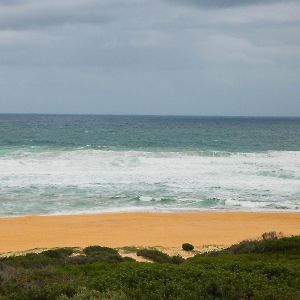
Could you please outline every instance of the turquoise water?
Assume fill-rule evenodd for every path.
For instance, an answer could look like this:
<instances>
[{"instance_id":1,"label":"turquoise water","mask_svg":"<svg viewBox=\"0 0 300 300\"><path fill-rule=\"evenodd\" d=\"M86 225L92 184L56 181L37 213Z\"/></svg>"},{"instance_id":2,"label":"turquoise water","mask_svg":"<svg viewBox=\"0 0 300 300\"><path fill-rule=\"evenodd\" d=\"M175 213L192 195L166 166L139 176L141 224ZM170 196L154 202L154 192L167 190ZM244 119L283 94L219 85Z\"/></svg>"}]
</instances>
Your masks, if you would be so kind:
<instances>
[{"instance_id":1,"label":"turquoise water","mask_svg":"<svg viewBox=\"0 0 300 300\"><path fill-rule=\"evenodd\" d=\"M300 118L175 117L133 116L88 116L66 115L0 115L0 215L57 214L121 211L186 210L219 209L254 210L300 210Z\"/></svg>"}]
</instances>

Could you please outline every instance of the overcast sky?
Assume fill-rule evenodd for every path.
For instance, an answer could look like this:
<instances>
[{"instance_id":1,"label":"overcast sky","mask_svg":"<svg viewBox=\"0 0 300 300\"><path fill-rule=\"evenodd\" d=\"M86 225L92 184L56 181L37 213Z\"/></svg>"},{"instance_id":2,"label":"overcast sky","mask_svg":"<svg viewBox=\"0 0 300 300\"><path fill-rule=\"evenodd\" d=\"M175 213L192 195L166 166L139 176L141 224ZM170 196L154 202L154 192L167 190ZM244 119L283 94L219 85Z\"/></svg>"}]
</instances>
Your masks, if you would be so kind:
<instances>
[{"instance_id":1,"label":"overcast sky","mask_svg":"<svg viewBox=\"0 0 300 300\"><path fill-rule=\"evenodd\" d=\"M144 0L0 0L0 112L35 113L88 113L111 114L181 114L204 115L267 115L300 116L300 0Z\"/></svg>"}]
</instances>

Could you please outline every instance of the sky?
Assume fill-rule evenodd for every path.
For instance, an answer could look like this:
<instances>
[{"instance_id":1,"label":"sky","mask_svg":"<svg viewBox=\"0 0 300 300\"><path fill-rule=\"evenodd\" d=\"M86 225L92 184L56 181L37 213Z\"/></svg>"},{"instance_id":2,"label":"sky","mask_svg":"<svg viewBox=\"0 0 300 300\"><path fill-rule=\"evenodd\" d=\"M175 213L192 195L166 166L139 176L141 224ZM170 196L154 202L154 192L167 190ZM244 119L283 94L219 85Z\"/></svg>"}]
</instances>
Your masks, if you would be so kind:
<instances>
[{"instance_id":1,"label":"sky","mask_svg":"<svg viewBox=\"0 0 300 300\"><path fill-rule=\"evenodd\" d=\"M0 0L0 113L150 114L179 115L300 116L300 0L117 0Z\"/></svg>"}]
</instances>

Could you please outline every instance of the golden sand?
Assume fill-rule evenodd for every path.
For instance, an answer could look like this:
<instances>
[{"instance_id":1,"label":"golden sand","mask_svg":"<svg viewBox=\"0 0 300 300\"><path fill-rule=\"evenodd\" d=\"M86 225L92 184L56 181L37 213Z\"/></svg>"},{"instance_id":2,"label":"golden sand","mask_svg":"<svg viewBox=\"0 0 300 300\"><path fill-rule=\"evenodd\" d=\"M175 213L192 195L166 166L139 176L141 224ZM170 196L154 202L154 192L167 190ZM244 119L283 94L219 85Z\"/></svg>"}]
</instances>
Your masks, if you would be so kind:
<instances>
[{"instance_id":1,"label":"golden sand","mask_svg":"<svg viewBox=\"0 0 300 300\"><path fill-rule=\"evenodd\" d=\"M134 246L151 247L159 246L167 248L180 248L183 242L188 242L200 247L207 245L220 245L227 246L245 239L251 239L259 237L264 232L273 231L282 232L286 235L300 235L300 213L288 213L234 212L186 212L184 213L128 213L58 216L34 216L10 218L0 218L0 253L23 251L28 249L62 247L66 246L83 247L90 245L100 245L112 247Z\"/></svg>"}]
</instances>

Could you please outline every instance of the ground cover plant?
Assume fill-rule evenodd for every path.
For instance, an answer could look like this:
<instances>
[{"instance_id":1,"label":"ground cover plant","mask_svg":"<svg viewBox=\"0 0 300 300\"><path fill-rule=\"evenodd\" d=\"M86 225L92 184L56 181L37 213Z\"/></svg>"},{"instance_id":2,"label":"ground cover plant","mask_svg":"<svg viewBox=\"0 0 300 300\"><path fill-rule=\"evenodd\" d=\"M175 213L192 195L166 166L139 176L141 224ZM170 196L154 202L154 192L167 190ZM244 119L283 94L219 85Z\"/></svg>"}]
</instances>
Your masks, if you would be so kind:
<instances>
[{"instance_id":1,"label":"ground cover plant","mask_svg":"<svg viewBox=\"0 0 300 300\"><path fill-rule=\"evenodd\" d=\"M289 237L285 238L264 239L257 241L246 241L221 251L204 254L199 254L192 258L174 263L172 257L163 255L158 250L145 251L139 254L152 256L152 260L158 261L163 257L163 261L151 263L139 263L129 258L121 257L115 249L97 246L88 247L79 252L75 249L65 248L45 251L39 254L29 254L22 256L4 258L0 259L0 299L27 300L41 300L56 299L60 300L103 299L118 300L133 299L257 299L287 299L300 299L300 237Z\"/></svg>"}]
</instances>

